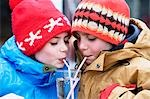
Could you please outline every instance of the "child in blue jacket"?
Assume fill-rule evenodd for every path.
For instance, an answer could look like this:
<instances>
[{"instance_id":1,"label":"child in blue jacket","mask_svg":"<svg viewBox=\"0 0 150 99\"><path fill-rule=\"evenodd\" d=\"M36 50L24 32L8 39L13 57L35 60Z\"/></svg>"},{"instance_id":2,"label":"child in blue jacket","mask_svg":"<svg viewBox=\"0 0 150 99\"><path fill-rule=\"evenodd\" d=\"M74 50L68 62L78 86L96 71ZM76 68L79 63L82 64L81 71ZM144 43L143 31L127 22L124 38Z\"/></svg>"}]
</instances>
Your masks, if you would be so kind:
<instances>
[{"instance_id":1,"label":"child in blue jacket","mask_svg":"<svg viewBox=\"0 0 150 99\"><path fill-rule=\"evenodd\" d=\"M68 19L60 12L53 5L50 0L10 0L9 4L12 11L12 31L14 35L9 39L5 43L0 49L0 98L11 93L16 94L14 95L22 97L25 99L57 99L56 88L56 73L51 70L58 68L63 69L64 64L63 60L66 59L67 54L68 50L68 41L70 37L70 32L71 28Z\"/></svg>"}]
</instances>

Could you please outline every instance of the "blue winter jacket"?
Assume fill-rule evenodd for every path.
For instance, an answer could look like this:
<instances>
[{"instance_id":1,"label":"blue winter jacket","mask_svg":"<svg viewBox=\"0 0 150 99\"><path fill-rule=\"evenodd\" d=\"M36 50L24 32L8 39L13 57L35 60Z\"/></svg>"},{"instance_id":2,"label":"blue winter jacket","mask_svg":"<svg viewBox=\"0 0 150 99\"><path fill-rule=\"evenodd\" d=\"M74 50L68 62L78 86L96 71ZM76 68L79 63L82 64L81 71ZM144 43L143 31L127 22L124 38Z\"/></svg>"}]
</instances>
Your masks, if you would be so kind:
<instances>
[{"instance_id":1,"label":"blue winter jacket","mask_svg":"<svg viewBox=\"0 0 150 99\"><path fill-rule=\"evenodd\" d=\"M14 36L7 40L6 43L1 47L0 52L0 97L5 95L9 93L14 93L18 95L22 96L26 99L57 99L56 90L56 74L55 72L51 72L45 73L43 71L44 64L38 62L29 57L24 55L18 48L16 45L15 41Z\"/></svg>"}]
</instances>

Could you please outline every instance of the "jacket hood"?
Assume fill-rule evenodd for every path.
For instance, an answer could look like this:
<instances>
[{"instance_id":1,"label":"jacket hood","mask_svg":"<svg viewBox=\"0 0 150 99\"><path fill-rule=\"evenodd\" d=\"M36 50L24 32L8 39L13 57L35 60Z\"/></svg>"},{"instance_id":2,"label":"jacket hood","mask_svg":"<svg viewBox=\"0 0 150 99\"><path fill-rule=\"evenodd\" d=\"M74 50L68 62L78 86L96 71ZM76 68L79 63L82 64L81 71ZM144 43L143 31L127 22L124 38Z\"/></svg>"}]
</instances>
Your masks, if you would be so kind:
<instances>
[{"instance_id":1,"label":"jacket hood","mask_svg":"<svg viewBox=\"0 0 150 99\"><path fill-rule=\"evenodd\" d=\"M135 25L140 30L140 34L138 36L137 41L136 39L135 43L127 42L124 44L124 48L122 49L117 50L113 51L105 51L101 52L98 58L85 69L85 71L90 70L105 71L111 68L115 65L116 67L116 64L120 62L120 63L126 60L136 57L142 57L147 59L150 60L150 31L148 27L147 28L146 24L141 21L137 19L132 18L130 21L130 23Z\"/></svg>"},{"instance_id":2,"label":"jacket hood","mask_svg":"<svg viewBox=\"0 0 150 99\"><path fill-rule=\"evenodd\" d=\"M7 40L3 46L1 47L0 52L3 58L4 58L10 62L12 66L14 66L15 69L25 73L34 74L42 74L43 72L43 70L44 64L38 62L23 54L18 48L15 42L15 39L13 35L11 38Z\"/></svg>"}]
</instances>

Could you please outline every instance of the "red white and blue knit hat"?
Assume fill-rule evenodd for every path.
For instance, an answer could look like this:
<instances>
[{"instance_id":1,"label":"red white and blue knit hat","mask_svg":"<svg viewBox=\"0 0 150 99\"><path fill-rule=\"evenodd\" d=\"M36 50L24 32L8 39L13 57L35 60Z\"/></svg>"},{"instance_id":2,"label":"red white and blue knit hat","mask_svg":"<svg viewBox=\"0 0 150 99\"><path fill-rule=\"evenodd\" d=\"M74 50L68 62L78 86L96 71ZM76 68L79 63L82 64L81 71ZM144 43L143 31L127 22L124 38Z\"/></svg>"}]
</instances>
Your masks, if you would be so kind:
<instances>
[{"instance_id":1,"label":"red white and blue knit hat","mask_svg":"<svg viewBox=\"0 0 150 99\"><path fill-rule=\"evenodd\" d=\"M130 15L130 10L125 0L82 0L79 4L74 15L73 20L72 27L72 31L73 33L78 31L90 34L95 36L109 43L117 45L123 41L126 36L126 35L128 32L129 21Z\"/></svg>"},{"instance_id":2,"label":"red white and blue knit hat","mask_svg":"<svg viewBox=\"0 0 150 99\"><path fill-rule=\"evenodd\" d=\"M63 32L66 32L71 33L71 28L69 20L59 11L58 11L50 0L10 0L9 5L10 3L10 7L12 10L12 30L15 36L17 45L18 47L24 54L29 56L34 54L42 48L50 39Z\"/></svg>"}]
</instances>

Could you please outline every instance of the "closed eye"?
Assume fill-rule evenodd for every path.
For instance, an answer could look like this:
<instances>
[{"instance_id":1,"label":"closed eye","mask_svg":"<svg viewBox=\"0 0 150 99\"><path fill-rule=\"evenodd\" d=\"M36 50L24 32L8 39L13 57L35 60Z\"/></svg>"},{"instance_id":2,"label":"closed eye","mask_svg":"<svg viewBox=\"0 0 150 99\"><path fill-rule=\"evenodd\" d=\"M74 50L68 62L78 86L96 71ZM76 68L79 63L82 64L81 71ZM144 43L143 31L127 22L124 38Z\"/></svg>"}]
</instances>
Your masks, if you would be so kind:
<instances>
[{"instance_id":1,"label":"closed eye","mask_svg":"<svg viewBox=\"0 0 150 99\"><path fill-rule=\"evenodd\" d=\"M93 41L97 39L97 37L89 35L87 35L87 37L89 41Z\"/></svg>"},{"instance_id":2,"label":"closed eye","mask_svg":"<svg viewBox=\"0 0 150 99\"><path fill-rule=\"evenodd\" d=\"M52 42L49 44L53 45L57 45L57 43L52 43Z\"/></svg>"}]
</instances>

